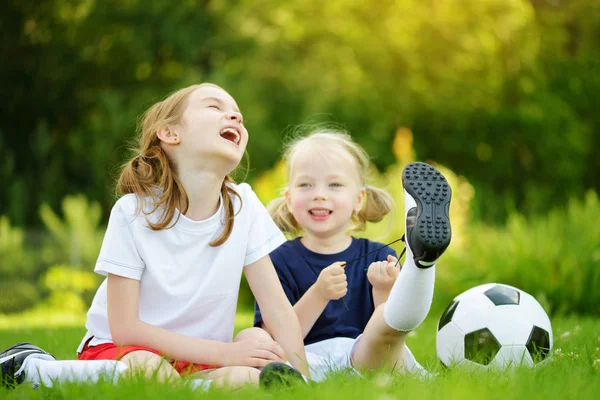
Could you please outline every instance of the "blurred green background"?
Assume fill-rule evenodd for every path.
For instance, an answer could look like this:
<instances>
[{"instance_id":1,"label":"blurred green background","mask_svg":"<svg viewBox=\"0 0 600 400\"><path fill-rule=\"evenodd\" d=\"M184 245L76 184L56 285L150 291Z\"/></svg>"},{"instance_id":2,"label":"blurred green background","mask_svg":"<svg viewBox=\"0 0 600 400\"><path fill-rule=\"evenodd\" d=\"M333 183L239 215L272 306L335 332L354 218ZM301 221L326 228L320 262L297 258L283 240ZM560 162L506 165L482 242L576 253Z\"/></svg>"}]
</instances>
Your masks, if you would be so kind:
<instances>
[{"instance_id":1,"label":"blurred green background","mask_svg":"<svg viewBox=\"0 0 600 400\"><path fill-rule=\"evenodd\" d=\"M442 168L453 186L453 244L439 266L434 308L441 309L453 296L474 285L494 281L515 285L535 296L551 314L600 314L600 246L599 159L595 153L600 144L600 2L591 0L378 0L197 1L133 0L6 0L0 10L1 44L0 85L3 94L0 124L0 329L27 324L79 324L101 279L92 273L110 209L115 200L114 182L135 130L136 118L150 105L183 86L205 81L218 83L233 95L242 110L250 133L248 179L265 203L278 194L286 180L279 159L284 138L302 126L329 122L345 128L370 154L374 163L372 183L387 187L397 201L397 212L384 222L369 227L365 235L374 240L394 240L403 234L401 168L412 160L432 162ZM253 301L246 285L242 285L241 308L249 309Z\"/></svg>"}]
</instances>

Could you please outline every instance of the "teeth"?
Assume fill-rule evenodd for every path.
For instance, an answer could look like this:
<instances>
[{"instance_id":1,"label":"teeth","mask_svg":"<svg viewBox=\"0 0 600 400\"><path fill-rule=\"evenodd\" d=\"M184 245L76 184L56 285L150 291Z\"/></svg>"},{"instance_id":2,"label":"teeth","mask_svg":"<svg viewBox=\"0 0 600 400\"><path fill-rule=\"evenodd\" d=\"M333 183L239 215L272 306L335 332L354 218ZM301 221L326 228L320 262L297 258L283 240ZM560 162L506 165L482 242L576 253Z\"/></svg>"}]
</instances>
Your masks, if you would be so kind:
<instances>
[{"instance_id":1,"label":"teeth","mask_svg":"<svg viewBox=\"0 0 600 400\"><path fill-rule=\"evenodd\" d=\"M240 140L240 136L236 130L232 128L224 128L220 133L220 134L222 137L224 133L231 133L235 136L233 142L237 144L238 144Z\"/></svg>"},{"instance_id":2,"label":"teeth","mask_svg":"<svg viewBox=\"0 0 600 400\"><path fill-rule=\"evenodd\" d=\"M316 215L325 215L329 214L329 211L327 210L311 210L311 214Z\"/></svg>"}]
</instances>

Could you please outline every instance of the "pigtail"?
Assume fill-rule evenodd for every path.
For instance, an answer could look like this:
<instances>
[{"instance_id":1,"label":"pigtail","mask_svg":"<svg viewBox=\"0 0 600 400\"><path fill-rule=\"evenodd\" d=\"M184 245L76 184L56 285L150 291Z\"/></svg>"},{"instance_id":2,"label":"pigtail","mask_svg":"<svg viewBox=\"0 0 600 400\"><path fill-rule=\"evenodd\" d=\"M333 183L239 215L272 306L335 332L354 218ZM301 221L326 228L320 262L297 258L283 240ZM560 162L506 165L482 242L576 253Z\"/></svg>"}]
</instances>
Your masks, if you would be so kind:
<instances>
[{"instance_id":1,"label":"pigtail","mask_svg":"<svg viewBox=\"0 0 600 400\"><path fill-rule=\"evenodd\" d=\"M286 200L284 196L281 196L269 202L266 208L274 222L281 231L296 237L300 232L301 228L288 208Z\"/></svg>"},{"instance_id":2,"label":"pigtail","mask_svg":"<svg viewBox=\"0 0 600 400\"><path fill-rule=\"evenodd\" d=\"M360 231L365 229L366 222L380 222L385 216L391 212L394 206L394 201L390 194L384 189L374 187L370 185L366 187L366 205L359 211L355 217L355 225L354 230Z\"/></svg>"}]
</instances>

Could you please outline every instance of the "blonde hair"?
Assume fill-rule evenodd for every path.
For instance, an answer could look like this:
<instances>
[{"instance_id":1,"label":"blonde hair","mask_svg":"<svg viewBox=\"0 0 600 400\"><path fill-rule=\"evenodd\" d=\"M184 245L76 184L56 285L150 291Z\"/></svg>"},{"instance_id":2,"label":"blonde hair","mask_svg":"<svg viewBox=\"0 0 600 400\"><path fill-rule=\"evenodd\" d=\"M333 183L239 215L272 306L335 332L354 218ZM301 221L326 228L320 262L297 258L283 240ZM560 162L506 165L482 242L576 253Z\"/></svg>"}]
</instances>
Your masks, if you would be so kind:
<instances>
[{"instance_id":1,"label":"blonde hair","mask_svg":"<svg viewBox=\"0 0 600 400\"><path fill-rule=\"evenodd\" d=\"M174 165L160 145L160 140L157 135L158 130L166 125L174 125L181 122L190 94L200 87L206 86L221 87L207 83L188 86L173 93L161 101L151 106L142 116L137 130L136 145L133 149L135 155L123 165L116 186L117 192L122 195L132 193L136 195L138 201L136 213L142 211L147 216L162 208L162 212L157 222L147 221L152 230L168 229L176 224L181 214L186 214L189 204L189 200L185 189L177 175ZM218 246L224 243L232 232L235 215L232 196L237 196L241 200L240 196L228 183L234 183L233 177L226 175L221 187L221 195L225 212L225 226L221 235L209 245ZM149 210L144 208L144 198L152 198L152 206ZM172 225L168 226L175 216L176 208L181 211Z\"/></svg>"},{"instance_id":2,"label":"blonde hair","mask_svg":"<svg viewBox=\"0 0 600 400\"><path fill-rule=\"evenodd\" d=\"M335 146L349 156L354 162L360 182L360 186L366 189L366 200L361 210L357 213L352 214L350 231L361 231L365 229L367 222L380 222L392 209L394 204L391 195L384 190L367 184L370 167L370 160L366 151L353 140L349 134L341 130L325 129L318 129L307 135L293 139L286 147L283 157L286 162L288 179L291 174L292 160L302 146L313 143L317 143L321 146ZM273 200L267 205L267 209L280 230L290 235L297 236L303 230L288 208L284 195Z\"/></svg>"}]
</instances>

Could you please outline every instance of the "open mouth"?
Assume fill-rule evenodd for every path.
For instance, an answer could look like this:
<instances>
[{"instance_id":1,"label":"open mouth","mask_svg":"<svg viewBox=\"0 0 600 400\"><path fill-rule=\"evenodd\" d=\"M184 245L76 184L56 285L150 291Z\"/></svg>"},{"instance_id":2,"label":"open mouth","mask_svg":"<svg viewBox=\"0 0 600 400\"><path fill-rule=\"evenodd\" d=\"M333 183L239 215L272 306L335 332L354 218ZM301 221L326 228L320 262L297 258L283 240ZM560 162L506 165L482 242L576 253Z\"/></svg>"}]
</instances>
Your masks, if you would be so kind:
<instances>
[{"instance_id":1,"label":"open mouth","mask_svg":"<svg viewBox=\"0 0 600 400\"><path fill-rule=\"evenodd\" d=\"M239 144L241 137L239 133L233 128L224 128L224 129L220 131L220 136L227 140L232 142L237 145Z\"/></svg>"},{"instance_id":2,"label":"open mouth","mask_svg":"<svg viewBox=\"0 0 600 400\"><path fill-rule=\"evenodd\" d=\"M332 211L324 209L312 209L308 211L311 215L318 216L323 216L331 214Z\"/></svg>"}]
</instances>

